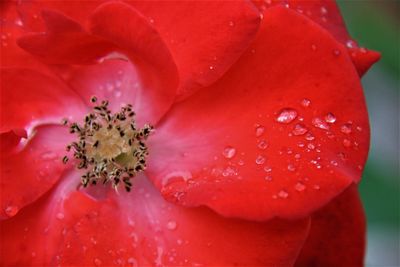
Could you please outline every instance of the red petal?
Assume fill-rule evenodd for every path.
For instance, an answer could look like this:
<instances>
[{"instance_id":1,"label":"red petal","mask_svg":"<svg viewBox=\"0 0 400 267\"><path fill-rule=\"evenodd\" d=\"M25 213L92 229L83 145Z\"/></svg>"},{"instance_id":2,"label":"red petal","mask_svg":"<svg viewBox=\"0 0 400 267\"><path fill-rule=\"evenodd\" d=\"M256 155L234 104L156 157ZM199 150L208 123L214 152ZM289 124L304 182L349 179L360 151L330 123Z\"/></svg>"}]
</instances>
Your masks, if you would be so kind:
<instances>
[{"instance_id":1,"label":"red petal","mask_svg":"<svg viewBox=\"0 0 400 267\"><path fill-rule=\"evenodd\" d=\"M168 51L158 34L142 16L129 6L122 3L110 3L101 6L91 15L89 26L94 35L90 34L79 28L78 24L71 19L59 13L47 11L43 13L49 31L45 34L35 34L21 38L19 42L21 46L49 63L66 64L85 64L97 62L101 58L112 52L118 52L127 55L134 65L135 69L127 63L122 67L128 69L127 79L139 81L140 85L136 90L133 84L124 87L123 91L127 92L132 89L132 95L136 97L123 100L138 105L134 108L139 110L146 109L141 115L143 121L155 123L166 111L174 100L177 83L177 75L176 68ZM114 79L116 74L109 71L114 71L114 67L106 67L112 63L91 67L86 70L77 68L65 71L60 75L69 82L73 78L75 84L84 88L74 88L85 97L96 94L99 86L107 87L107 84L100 84L105 80ZM109 58L116 58L116 53L107 56ZM120 105L121 100L114 104ZM104 17L109 17L105 22Z\"/></svg>"},{"instance_id":2,"label":"red petal","mask_svg":"<svg viewBox=\"0 0 400 267\"><path fill-rule=\"evenodd\" d=\"M1 67L18 67L31 68L39 70L39 69L43 72L47 72L47 68L32 56L22 49L16 44L16 40L22 35L26 33L27 29L17 9L17 4L13 1L6 1L5 7L1 7L1 25L0 29L1 35L0 45L1 49L1 62L0 60ZM2 3L4 4L4 0Z\"/></svg>"},{"instance_id":3,"label":"red petal","mask_svg":"<svg viewBox=\"0 0 400 267\"><path fill-rule=\"evenodd\" d=\"M211 84L220 78L240 56L254 38L259 25L259 14L251 4L244 1L184 1L179 3L171 1L134 1L128 2L145 15L154 26L165 41L177 65L180 76L180 87L178 93L182 99L200 88Z\"/></svg>"},{"instance_id":4,"label":"red petal","mask_svg":"<svg viewBox=\"0 0 400 267\"><path fill-rule=\"evenodd\" d=\"M306 0L268 0L266 1L253 1L260 10L262 12L270 7L278 5L294 10L306 16L328 31L340 42L348 47L348 53L352 55L353 62L360 76L361 76L376 62L380 59L380 54L374 51L368 51L364 48L358 46L356 42L354 42L347 31L346 26L340 13L340 11L335 0L312 0L314 1Z\"/></svg>"},{"instance_id":5,"label":"red petal","mask_svg":"<svg viewBox=\"0 0 400 267\"><path fill-rule=\"evenodd\" d=\"M312 216L312 224L310 234L295 265L298 267L302 266L306 267L319 266L329 267L344 266L363 266L363 262L365 249L365 218L363 209L357 188L354 184L325 207Z\"/></svg>"},{"instance_id":6,"label":"red petal","mask_svg":"<svg viewBox=\"0 0 400 267\"><path fill-rule=\"evenodd\" d=\"M1 237L6 246L1 247L1 260L3 265L62 265L107 266L124 265L131 266L192 265L217 266L270 265L292 266L308 232L308 219L298 221L286 222L276 220L266 223L247 222L240 220L223 218L205 208L189 209L176 206L165 202L158 192L144 177L137 177L134 183L133 192L117 194L111 190L107 199L98 202L90 199L80 192L66 192L62 183L52 195L29 207L14 218L1 223Z\"/></svg>"},{"instance_id":7,"label":"red petal","mask_svg":"<svg viewBox=\"0 0 400 267\"><path fill-rule=\"evenodd\" d=\"M1 132L5 132L17 128L27 129L29 135L35 125L46 123L53 123L60 124L62 118L81 119L86 109L77 95L63 84L51 77L32 70L24 69L2 69L1 72Z\"/></svg>"},{"instance_id":8,"label":"red petal","mask_svg":"<svg viewBox=\"0 0 400 267\"><path fill-rule=\"evenodd\" d=\"M17 130L12 130L7 132L1 133L0 134L0 151L2 151L2 153L9 152L15 149L19 143L22 138L27 138L27 134L25 130L21 129L15 129Z\"/></svg>"},{"instance_id":9,"label":"red petal","mask_svg":"<svg viewBox=\"0 0 400 267\"><path fill-rule=\"evenodd\" d=\"M18 145L14 142L14 150L3 150L0 158L1 162L0 199L0 219L11 217L17 214L20 209L37 199L48 190L50 189L53 184L57 182L61 174L65 168L61 160L65 152L65 145L70 142L70 136L65 128L60 126L43 126L36 128L34 136L31 140L21 139Z\"/></svg>"},{"instance_id":10,"label":"red petal","mask_svg":"<svg viewBox=\"0 0 400 267\"><path fill-rule=\"evenodd\" d=\"M265 220L275 216L289 218L304 216L322 206L345 189L351 183L360 179L362 167L366 159L369 143L369 128L366 108L358 76L344 48L318 26L302 16L290 10L277 7L267 9L257 40L224 78L212 87L204 89L189 99L175 106L161 124L156 126L156 133L150 139L150 150L148 174L155 184L169 200L188 206L206 205L224 215L252 219ZM295 111L297 118L284 115L289 115ZM282 123L276 121L281 111L283 117L278 118ZM313 45L319 47L314 52Z\"/></svg>"}]
</instances>

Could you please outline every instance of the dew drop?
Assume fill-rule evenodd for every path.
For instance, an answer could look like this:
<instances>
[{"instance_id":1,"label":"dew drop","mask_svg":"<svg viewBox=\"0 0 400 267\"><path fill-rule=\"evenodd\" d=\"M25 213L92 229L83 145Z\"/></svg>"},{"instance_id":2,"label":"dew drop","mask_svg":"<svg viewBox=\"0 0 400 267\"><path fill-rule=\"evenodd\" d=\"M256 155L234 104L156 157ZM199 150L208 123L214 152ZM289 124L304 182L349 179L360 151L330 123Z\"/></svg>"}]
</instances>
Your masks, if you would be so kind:
<instances>
[{"instance_id":1,"label":"dew drop","mask_svg":"<svg viewBox=\"0 0 400 267\"><path fill-rule=\"evenodd\" d=\"M60 212L61 213L57 213L56 217L58 217L56 218L60 220L64 219L64 214Z\"/></svg>"},{"instance_id":2,"label":"dew drop","mask_svg":"<svg viewBox=\"0 0 400 267\"><path fill-rule=\"evenodd\" d=\"M331 160L330 163L332 166L338 166L338 162L334 160Z\"/></svg>"},{"instance_id":3,"label":"dew drop","mask_svg":"<svg viewBox=\"0 0 400 267\"><path fill-rule=\"evenodd\" d=\"M266 159L264 156L260 155L259 156L258 155L255 161L255 162L257 165L261 165L265 163Z\"/></svg>"},{"instance_id":4,"label":"dew drop","mask_svg":"<svg viewBox=\"0 0 400 267\"><path fill-rule=\"evenodd\" d=\"M223 153L222 153L225 158L230 159L234 157L236 153L236 149L230 146L226 147L223 151Z\"/></svg>"},{"instance_id":5,"label":"dew drop","mask_svg":"<svg viewBox=\"0 0 400 267\"><path fill-rule=\"evenodd\" d=\"M346 134L350 134L352 132L352 128L350 127L352 127L351 123L346 123L342 125L341 128L341 132Z\"/></svg>"},{"instance_id":6,"label":"dew drop","mask_svg":"<svg viewBox=\"0 0 400 267\"><path fill-rule=\"evenodd\" d=\"M327 113L325 116L325 121L328 123L334 123L336 120L336 118L334 114L332 113Z\"/></svg>"},{"instance_id":7,"label":"dew drop","mask_svg":"<svg viewBox=\"0 0 400 267\"><path fill-rule=\"evenodd\" d=\"M317 50L317 46L314 44L312 44L311 47L312 51L316 51Z\"/></svg>"},{"instance_id":8,"label":"dew drop","mask_svg":"<svg viewBox=\"0 0 400 267\"><path fill-rule=\"evenodd\" d=\"M342 141L344 147L351 147L351 141L348 139L343 139L343 143Z\"/></svg>"},{"instance_id":9,"label":"dew drop","mask_svg":"<svg viewBox=\"0 0 400 267\"><path fill-rule=\"evenodd\" d=\"M171 230L175 230L177 228L177 224L176 221L169 221L167 224L167 229Z\"/></svg>"},{"instance_id":10,"label":"dew drop","mask_svg":"<svg viewBox=\"0 0 400 267\"><path fill-rule=\"evenodd\" d=\"M295 189L296 191L300 192L304 191L306 187L303 183L299 182L297 184L296 182Z\"/></svg>"},{"instance_id":11,"label":"dew drop","mask_svg":"<svg viewBox=\"0 0 400 267\"><path fill-rule=\"evenodd\" d=\"M315 139L314 135L310 133L307 133L305 137L306 140L311 141Z\"/></svg>"},{"instance_id":12,"label":"dew drop","mask_svg":"<svg viewBox=\"0 0 400 267\"><path fill-rule=\"evenodd\" d=\"M340 56L341 52L340 50L336 49L335 48L332 52L334 56Z\"/></svg>"},{"instance_id":13,"label":"dew drop","mask_svg":"<svg viewBox=\"0 0 400 267\"><path fill-rule=\"evenodd\" d=\"M229 21L229 26L233 27L235 24L233 21Z\"/></svg>"},{"instance_id":14,"label":"dew drop","mask_svg":"<svg viewBox=\"0 0 400 267\"><path fill-rule=\"evenodd\" d=\"M329 125L323 120L320 118L317 117L312 119L312 125L313 123L314 127L319 128L324 130L328 130L329 129Z\"/></svg>"},{"instance_id":15,"label":"dew drop","mask_svg":"<svg viewBox=\"0 0 400 267\"><path fill-rule=\"evenodd\" d=\"M356 43L352 40L348 40L346 43L346 46L349 48L355 48L356 47Z\"/></svg>"},{"instance_id":16,"label":"dew drop","mask_svg":"<svg viewBox=\"0 0 400 267\"><path fill-rule=\"evenodd\" d=\"M9 205L11 206L7 206L4 211L5 211L6 215L10 217L11 217L15 216L18 212L19 211L18 207L14 205Z\"/></svg>"},{"instance_id":17,"label":"dew drop","mask_svg":"<svg viewBox=\"0 0 400 267\"><path fill-rule=\"evenodd\" d=\"M320 186L319 185L315 185L312 187L316 190L319 190L320 188Z\"/></svg>"},{"instance_id":18,"label":"dew drop","mask_svg":"<svg viewBox=\"0 0 400 267\"><path fill-rule=\"evenodd\" d=\"M264 134L265 130L266 129L262 126L260 125L256 127L255 132L256 137L259 137Z\"/></svg>"},{"instance_id":19,"label":"dew drop","mask_svg":"<svg viewBox=\"0 0 400 267\"><path fill-rule=\"evenodd\" d=\"M57 156L57 154L51 151L47 152L46 152L41 155L41 158L44 160L51 160L56 158Z\"/></svg>"},{"instance_id":20,"label":"dew drop","mask_svg":"<svg viewBox=\"0 0 400 267\"><path fill-rule=\"evenodd\" d=\"M300 124L296 124L293 129L292 132L293 134L297 136L299 135L303 135L308 132L308 129L304 126L306 125Z\"/></svg>"},{"instance_id":21,"label":"dew drop","mask_svg":"<svg viewBox=\"0 0 400 267\"><path fill-rule=\"evenodd\" d=\"M132 267L137 267L138 265L138 263L136 259L132 257L130 257L127 261L128 264Z\"/></svg>"},{"instance_id":22,"label":"dew drop","mask_svg":"<svg viewBox=\"0 0 400 267\"><path fill-rule=\"evenodd\" d=\"M294 165L292 164L288 164L287 169L292 172L294 172L296 169Z\"/></svg>"},{"instance_id":23,"label":"dew drop","mask_svg":"<svg viewBox=\"0 0 400 267\"><path fill-rule=\"evenodd\" d=\"M267 176L266 175L264 179L269 182L270 181L272 181L272 176L268 175Z\"/></svg>"},{"instance_id":24,"label":"dew drop","mask_svg":"<svg viewBox=\"0 0 400 267\"><path fill-rule=\"evenodd\" d=\"M284 191L286 190L281 190L280 192L279 190L278 197L279 197L283 199L286 199L288 196L289 195L288 192Z\"/></svg>"},{"instance_id":25,"label":"dew drop","mask_svg":"<svg viewBox=\"0 0 400 267\"><path fill-rule=\"evenodd\" d=\"M269 166L265 166L264 169L264 171L268 173L272 171L272 168Z\"/></svg>"},{"instance_id":26,"label":"dew drop","mask_svg":"<svg viewBox=\"0 0 400 267\"><path fill-rule=\"evenodd\" d=\"M285 108L285 109L280 110L277 117L276 116L276 121L280 123L284 123L287 124L293 121L297 116L297 111L293 109L289 108Z\"/></svg>"},{"instance_id":27,"label":"dew drop","mask_svg":"<svg viewBox=\"0 0 400 267\"><path fill-rule=\"evenodd\" d=\"M95 257L94 262L95 266L101 266L102 262L100 259L96 258Z\"/></svg>"},{"instance_id":28,"label":"dew drop","mask_svg":"<svg viewBox=\"0 0 400 267\"><path fill-rule=\"evenodd\" d=\"M311 103L311 101L310 100L305 98L306 99L302 99L301 104L303 107L309 107Z\"/></svg>"},{"instance_id":29,"label":"dew drop","mask_svg":"<svg viewBox=\"0 0 400 267\"><path fill-rule=\"evenodd\" d=\"M268 147L268 143L264 140L260 140L260 142L258 144L258 148L263 150L267 148Z\"/></svg>"},{"instance_id":30,"label":"dew drop","mask_svg":"<svg viewBox=\"0 0 400 267\"><path fill-rule=\"evenodd\" d=\"M243 166L245 164L243 160L239 160L238 163L239 166Z\"/></svg>"}]
</instances>

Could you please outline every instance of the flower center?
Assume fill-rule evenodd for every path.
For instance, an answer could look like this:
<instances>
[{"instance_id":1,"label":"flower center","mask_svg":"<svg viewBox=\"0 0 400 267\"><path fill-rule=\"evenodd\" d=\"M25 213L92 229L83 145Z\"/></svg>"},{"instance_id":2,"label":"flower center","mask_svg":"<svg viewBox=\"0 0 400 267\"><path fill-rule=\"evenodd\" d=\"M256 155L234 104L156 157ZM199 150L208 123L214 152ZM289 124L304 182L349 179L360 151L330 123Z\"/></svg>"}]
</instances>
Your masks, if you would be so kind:
<instances>
[{"instance_id":1,"label":"flower center","mask_svg":"<svg viewBox=\"0 0 400 267\"><path fill-rule=\"evenodd\" d=\"M102 101L101 104L94 105L93 111L85 116L83 126L75 122L71 123L64 119L63 125L68 125L70 129L70 133L77 134L78 140L67 145L66 149L73 152L73 157L79 161L77 168L87 170L85 174L81 176L81 183L85 187L99 183L111 183L112 187L116 189L121 182L129 193L132 185L130 181L136 174L146 169L146 159L148 155L148 151L145 141L153 130L152 126L146 124L141 128L137 129L135 122L135 114L130 104L123 106L119 112L112 114L108 107L108 101ZM95 104L97 101L97 97L92 97L91 102ZM69 157L65 156L62 161L67 164Z\"/></svg>"}]
</instances>

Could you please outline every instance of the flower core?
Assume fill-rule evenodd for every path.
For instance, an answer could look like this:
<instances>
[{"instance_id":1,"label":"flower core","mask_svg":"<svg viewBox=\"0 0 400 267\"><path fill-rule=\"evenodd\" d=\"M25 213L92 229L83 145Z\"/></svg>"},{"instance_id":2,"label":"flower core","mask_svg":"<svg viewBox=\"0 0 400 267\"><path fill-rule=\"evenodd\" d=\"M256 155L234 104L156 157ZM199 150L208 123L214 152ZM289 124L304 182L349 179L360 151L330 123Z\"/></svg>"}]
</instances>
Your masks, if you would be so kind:
<instances>
[{"instance_id":1,"label":"flower core","mask_svg":"<svg viewBox=\"0 0 400 267\"><path fill-rule=\"evenodd\" d=\"M108 101L102 101L101 104L95 105L92 112L86 115L83 126L75 122L69 123L70 133L76 134L79 140L71 143L66 147L67 151L73 150L73 157L79 161L77 168L87 170L85 174L81 176L82 185L86 187L90 184L95 185L100 182L104 184L110 182L115 189L122 182L126 190L130 191L132 185L130 181L136 174L146 169L146 159L148 155L148 150L145 141L153 130L152 126L146 124L141 128L137 129L135 122L135 113L130 104L123 106L119 112L112 114L108 107ZM97 98L92 96L91 103L97 103ZM67 164L68 156L65 156L62 161ZM64 120L63 124L67 125L68 121Z\"/></svg>"}]
</instances>

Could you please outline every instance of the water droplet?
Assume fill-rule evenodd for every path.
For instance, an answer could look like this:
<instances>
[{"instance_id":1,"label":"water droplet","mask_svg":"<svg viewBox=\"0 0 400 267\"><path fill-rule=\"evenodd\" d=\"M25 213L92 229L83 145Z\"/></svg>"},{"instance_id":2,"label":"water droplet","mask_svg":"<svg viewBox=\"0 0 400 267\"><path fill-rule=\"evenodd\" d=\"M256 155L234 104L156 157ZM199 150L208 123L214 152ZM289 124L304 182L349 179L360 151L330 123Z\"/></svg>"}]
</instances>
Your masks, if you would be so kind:
<instances>
[{"instance_id":1,"label":"water droplet","mask_svg":"<svg viewBox=\"0 0 400 267\"><path fill-rule=\"evenodd\" d=\"M324 15L328 13L328 9L327 11L326 7L322 7L320 8L321 14L323 14Z\"/></svg>"},{"instance_id":2,"label":"water droplet","mask_svg":"<svg viewBox=\"0 0 400 267\"><path fill-rule=\"evenodd\" d=\"M284 191L286 190L281 190L280 192L279 190L278 197L279 197L283 199L286 199L288 196L289 195L288 192Z\"/></svg>"},{"instance_id":3,"label":"water droplet","mask_svg":"<svg viewBox=\"0 0 400 267\"><path fill-rule=\"evenodd\" d=\"M340 56L341 52L340 50L336 49L334 49L332 53L333 53L334 56Z\"/></svg>"},{"instance_id":4,"label":"water droplet","mask_svg":"<svg viewBox=\"0 0 400 267\"><path fill-rule=\"evenodd\" d=\"M336 160L331 160L330 163L332 166L338 166L338 162L334 161Z\"/></svg>"},{"instance_id":5,"label":"water droplet","mask_svg":"<svg viewBox=\"0 0 400 267\"><path fill-rule=\"evenodd\" d=\"M318 117L312 119L312 123L314 126L314 127L326 130L330 129L329 128L329 126L325 121Z\"/></svg>"},{"instance_id":6,"label":"water droplet","mask_svg":"<svg viewBox=\"0 0 400 267\"><path fill-rule=\"evenodd\" d=\"M296 169L296 167L292 164L288 164L287 168L289 171L294 172Z\"/></svg>"},{"instance_id":7,"label":"water droplet","mask_svg":"<svg viewBox=\"0 0 400 267\"><path fill-rule=\"evenodd\" d=\"M316 190L319 190L320 188L320 186L319 185L315 185L312 187Z\"/></svg>"},{"instance_id":8,"label":"water droplet","mask_svg":"<svg viewBox=\"0 0 400 267\"><path fill-rule=\"evenodd\" d=\"M7 216L11 217L15 216L18 212L19 211L18 207L14 205L9 205L11 206L7 206L4 210Z\"/></svg>"},{"instance_id":9,"label":"water droplet","mask_svg":"<svg viewBox=\"0 0 400 267\"><path fill-rule=\"evenodd\" d=\"M298 182L297 184L296 182L295 189L296 191L300 192L304 191L306 187L302 182Z\"/></svg>"},{"instance_id":10,"label":"water droplet","mask_svg":"<svg viewBox=\"0 0 400 267\"><path fill-rule=\"evenodd\" d=\"M269 175L265 176L264 180L265 179L267 181L272 181L272 176Z\"/></svg>"},{"instance_id":11,"label":"water droplet","mask_svg":"<svg viewBox=\"0 0 400 267\"><path fill-rule=\"evenodd\" d=\"M362 127L358 126L356 128L357 131L361 132L362 131Z\"/></svg>"},{"instance_id":12,"label":"water droplet","mask_svg":"<svg viewBox=\"0 0 400 267\"><path fill-rule=\"evenodd\" d=\"M51 160L56 158L57 156L57 154L51 151L50 151L43 153L41 156L42 159L45 160Z\"/></svg>"},{"instance_id":13,"label":"water droplet","mask_svg":"<svg viewBox=\"0 0 400 267\"><path fill-rule=\"evenodd\" d=\"M268 173L272 171L272 168L269 166L265 166L264 169L264 171Z\"/></svg>"},{"instance_id":14,"label":"water droplet","mask_svg":"<svg viewBox=\"0 0 400 267\"><path fill-rule=\"evenodd\" d=\"M239 166L243 166L244 165L244 161L243 160L239 160L238 163Z\"/></svg>"},{"instance_id":15,"label":"water droplet","mask_svg":"<svg viewBox=\"0 0 400 267\"><path fill-rule=\"evenodd\" d=\"M230 176L237 175L237 173L233 168L228 166L228 167L223 170L222 175L225 177Z\"/></svg>"},{"instance_id":16,"label":"water droplet","mask_svg":"<svg viewBox=\"0 0 400 267\"><path fill-rule=\"evenodd\" d=\"M306 140L311 141L315 139L315 138L312 133L307 133L305 137Z\"/></svg>"},{"instance_id":17,"label":"water droplet","mask_svg":"<svg viewBox=\"0 0 400 267\"><path fill-rule=\"evenodd\" d=\"M331 113L327 113L325 116L325 121L328 123L333 123L337 120L336 119L335 115Z\"/></svg>"},{"instance_id":18,"label":"water droplet","mask_svg":"<svg viewBox=\"0 0 400 267\"><path fill-rule=\"evenodd\" d=\"M127 261L128 264L132 267L137 267L138 265L138 264L137 260L132 257L130 257Z\"/></svg>"},{"instance_id":19,"label":"water droplet","mask_svg":"<svg viewBox=\"0 0 400 267\"><path fill-rule=\"evenodd\" d=\"M264 156L260 155L259 156L258 155L255 161L255 162L257 165L261 165L265 163L266 159Z\"/></svg>"},{"instance_id":20,"label":"water droplet","mask_svg":"<svg viewBox=\"0 0 400 267\"><path fill-rule=\"evenodd\" d=\"M234 157L236 153L236 149L230 146L226 147L223 151L223 153L222 153L224 157L230 159Z\"/></svg>"},{"instance_id":21,"label":"water droplet","mask_svg":"<svg viewBox=\"0 0 400 267\"><path fill-rule=\"evenodd\" d=\"M284 123L287 124L293 121L297 116L297 111L293 109L289 108L285 108L285 109L280 110L277 117L276 116L276 121L280 123Z\"/></svg>"},{"instance_id":22,"label":"water droplet","mask_svg":"<svg viewBox=\"0 0 400 267\"><path fill-rule=\"evenodd\" d=\"M355 48L357 46L355 42L353 40L349 40L346 42L346 46L349 48Z\"/></svg>"},{"instance_id":23,"label":"water droplet","mask_svg":"<svg viewBox=\"0 0 400 267\"><path fill-rule=\"evenodd\" d=\"M310 100L305 98L306 99L302 99L301 104L303 107L309 107L311 103L311 101Z\"/></svg>"},{"instance_id":24,"label":"water droplet","mask_svg":"<svg viewBox=\"0 0 400 267\"><path fill-rule=\"evenodd\" d=\"M346 147L351 147L351 141L348 139L343 139L343 146Z\"/></svg>"},{"instance_id":25,"label":"water droplet","mask_svg":"<svg viewBox=\"0 0 400 267\"><path fill-rule=\"evenodd\" d=\"M233 27L235 24L233 21L229 21L229 26Z\"/></svg>"},{"instance_id":26,"label":"water droplet","mask_svg":"<svg viewBox=\"0 0 400 267\"><path fill-rule=\"evenodd\" d=\"M259 137L264 134L265 130L265 128L263 127L264 126L258 125L255 130L256 137Z\"/></svg>"},{"instance_id":27,"label":"water droplet","mask_svg":"<svg viewBox=\"0 0 400 267\"><path fill-rule=\"evenodd\" d=\"M268 147L268 143L264 140L260 140L260 142L258 144L258 148L262 149L263 150L267 148Z\"/></svg>"},{"instance_id":28,"label":"water droplet","mask_svg":"<svg viewBox=\"0 0 400 267\"><path fill-rule=\"evenodd\" d=\"M120 90L116 90L114 93L114 97L119 98L121 97L122 93Z\"/></svg>"},{"instance_id":29,"label":"water droplet","mask_svg":"<svg viewBox=\"0 0 400 267\"><path fill-rule=\"evenodd\" d=\"M342 125L341 128L341 132L346 134L350 134L352 131L352 124L350 123L346 123Z\"/></svg>"},{"instance_id":30,"label":"water droplet","mask_svg":"<svg viewBox=\"0 0 400 267\"><path fill-rule=\"evenodd\" d=\"M57 213L56 217L58 217L56 218L60 220L64 219L64 214L60 212L61 213Z\"/></svg>"},{"instance_id":31,"label":"water droplet","mask_svg":"<svg viewBox=\"0 0 400 267\"><path fill-rule=\"evenodd\" d=\"M210 65L209 68L211 70L215 69L214 68L214 66Z\"/></svg>"},{"instance_id":32,"label":"water droplet","mask_svg":"<svg viewBox=\"0 0 400 267\"><path fill-rule=\"evenodd\" d=\"M175 230L177 228L177 224L176 221L169 221L167 224L167 229L171 230Z\"/></svg>"},{"instance_id":33,"label":"water droplet","mask_svg":"<svg viewBox=\"0 0 400 267\"><path fill-rule=\"evenodd\" d=\"M300 159L301 157L302 156L298 153L297 152L294 156L295 159Z\"/></svg>"},{"instance_id":34,"label":"water droplet","mask_svg":"<svg viewBox=\"0 0 400 267\"><path fill-rule=\"evenodd\" d=\"M312 50L315 51L317 50L317 46L314 44L312 44L311 47Z\"/></svg>"},{"instance_id":35,"label":"water droplet","mask_svg":"<svg viewBox=\"0 0 400 267\"><path fill-rule=\"evenodd\" d=\"M292 132L293 134L297 136L299 135L303 135L308 132L308 129L304 126L306 125L300 124L296 124L293 129Z\"/></svg>"},{"instance_id":36,"label":"water droplet","mask_svg":"<svg viewBox=\"0 0 400 267\"><path fill-rule=\"evenodd\" d=\"M102 262L100 259L96 258L94 260L94 264L97 266L101 266Z\"/></svg>"}]
</instances>

